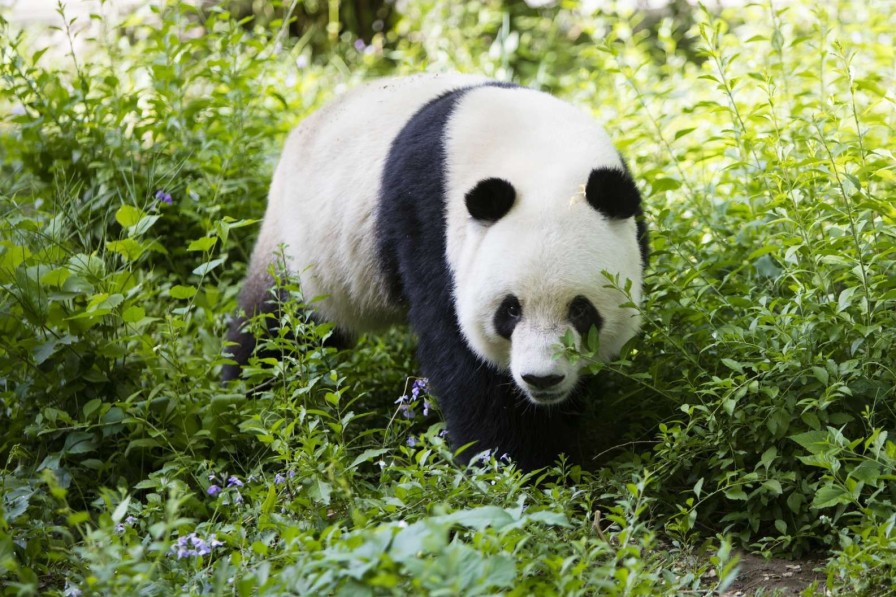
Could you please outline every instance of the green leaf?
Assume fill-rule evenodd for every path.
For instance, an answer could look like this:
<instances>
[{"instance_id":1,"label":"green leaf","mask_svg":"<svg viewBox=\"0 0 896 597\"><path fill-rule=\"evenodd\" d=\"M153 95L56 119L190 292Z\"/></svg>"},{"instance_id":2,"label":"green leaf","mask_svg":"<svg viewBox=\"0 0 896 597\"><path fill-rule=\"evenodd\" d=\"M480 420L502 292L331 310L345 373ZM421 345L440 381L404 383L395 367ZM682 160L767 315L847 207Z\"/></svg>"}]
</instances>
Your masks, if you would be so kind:
<instances>
[{"instance_id":1,"label":"green leaf","mask_svg":"<svg viewBox=\"0 0 896 597\"><path fill-rule=\"evenodd\" d=\"M772 462L773 462L777 455L777 449L774 445L764 451L760 459L760 464L767 470Z\"/></svg>"},{"instance_id":2,"label":"green leaf","mask_svg":"<svg viewBox=\"0 0 896 597\"><path fill-rule=\"evenodd\" d=\"M59 287L63 285L66 279L70 278L71 272L66 268L59 267L52 270L41 277L41 284L48 286Z\"/></svg>"},{"instance_id":3,"label":"green leaf","mask_svg":"<svg viewBox=\"0 0 896 597\"><path fill-rule=\"evenodd\" d=\"M146 214L145 212L135 206L127 205L122 205L117 211L115 215L116 221L124 228L129 228L136 225Z\"/></svg>"},{"instance_id":4,"label":"green leaf","mask_svg":"<svg viewBox=\"0 0 896 597\"><path fill-rule=\"evenodd\" d=\"M789 439L794 441L813 454L817 454L826 450L828 433L825 431L818 431L810 431L789 436Z\"/></svg>"},{"instance_id":5,"label":"green leaf","mask_svg":"<svg viewBox=\"0 0 896 597\"><path fill-rule=\"evenodd\" d=\"M742 366L740 363L729 358L722 358L721 361L725 366L734 371L743 375L744 371Z\"/></svg>"},{"instance_id":6,"label":"green leaf","mask_svg":"<svg viewBox=\"0 0 896 597\"><path fill-rule=\"evenodd\" d=\"M683 185L680 181L670 178L658 178L651 181L651 186L654 193L658 193L666 191L675 190L681 187Z\"/></svg>"},{"instance_id":7,"label":"green leaf","mask_svg":"<svg viewBox=\"0 0 896 597\"><path fill-rule=\"evenodd\" d=\"M145 317L145 311L143 308L136 306L132 306L125 309L122 314L122 318L124 322L129 323L137 323Z\"/></svg>"},{"instance_id":8,"label":"green leaf","mask_svg":"<svg viewBox=\"0 0 896 597\"><path fill-rule=\"evenodd\" d=\"M128 506L132 497L128 495L120 502L113 512L112 517L113 522L118 523L123 519L127 512Z\"/></svg>"},{"instance_id":9,"label":"green leaf","mask_svg":"<svg viewBox=\"0 0 896 597\"><path fill-rule=\"evenodd\" d=\"M870 485L875 485L880 477L881 473L881 465L872 460L864 460L854 469L850 471L849 476Z\"/></svg>"},{"instance_id":10,"label":"green leaf","mask_svg":"<svg viewBox=\"0 0 896 597\"><path fill-rule=\"evenodd\" d=\"M187 299L191 298L196 294L197 290L194 286L176 285L170 289L169 293L172 298L177 299Z\"/></svg>"},{"instance_id":11,"label":"green leaf","mask_svg":"<svg viewBox=\"0 0 896 597\"><path fill-rule=\"evenodd\" d=\"M724 491L725 496L732 500L746 501L748 497L744 490L740 487L733 487Z\"/></svg>"},{"instance_id":12,"label":"green leaf","mask_svg":"<svg viewBox=\"0 0 896 597\"><path fill-rule=\"evenodd\" d=\"M205 276L209 272L225 262L226 260L226 255L208 262L202 264L194 269L192 273L199 276Z\"/></svg>"},{"instance_id":13,"label":"green leaf","mask_svg":"<svg viewBox=\"0 0 896 597\"><path fill-rule=\"evenodd\" d=\"M702 491L702 487L704 482L704 478L702 476L696 483L693 488L693 491L697 499L699 499Z\"/></svg>"},{"instance_id":14,"label":"green leaf","mask_svg":"<svg viewBox=\"0 0 896 597\"><path fill-rule=\"evenodd\" d=\"M812 369L813 373L817 380L821 382L826 387L829 381L829 376L828 372L824 367L814 366L810 369Z\"/></svg>"},{"instance_id":15,"label":"green leaf","mask_svg":"<svg viewBox=\"0 0 896 597\"><path fill-rule=\"evenodd\" d=\"M762 483L762 487L771 493L776 496L780 495L784 492L781 484L778 480L774 479L768 479Z\"/></svg>"},{"instance_id":16,"label":"green leaf","mask_svg":"<svg viewBox=\"0 0 896 597\"><path fill-rule=\"evenodd\" d=\"M490 526L499 529L508 524L514 522L513 518L505 509L495 506L484 506L476 508L457 511L445 517L444 519L463 526L477 530L482 530Z\"/></svg>"},{"instance_id":17,"label":"green leaf","mask_svg":"<svg viewBox=\"0 0 896 597\"><path fill-rule=\"evenodd\" d=\"M331 501L331 494L332 488L330 484L320 479L313 479L310 484L308 490L309 496L316 501L324 505L329 505Z\"/></svg>"},{"instance_id":18,"label":"green leaf","mask_svg":"<svg viewBox=\"0 0 896 597\"><path fill-rule=\"evenodd\" d=\"M556 512L548 510L539 510L524 517L527 521L540 523L551 526L566 527L570 527L569 519L561 512Z\"/></svg>"},{"instance_id":19,"label":"green leaf","mask_svg":"<svg viewBox=\"0 0 896 597\"><path fill-rule=\"evenodd\" d=\"M348 468L351 469L355 469L359 465L365 462L367 462L388 452L388 449L367 449L354 459Z\"/></svg>"},{"instance_id":20,"label":"green leaf","mask_svg":"<svg viewBox=\"0 0 896 597\"><path fill-rule=\"evenodd\" d=\"M217 237L211 237L207 236L195 240L190 243L186 251L206 251L210 250L214 246L217 241Z\"/></svg>"},{"instance_id":21,"label":"green leaf","mask_svg":"<svg viewBox=\"0 0 896 597\"><path fill-rule=\"evenodd\" d=\"M117 241L107 241L105 244L106 248L122 255L127 262L132 262L139 258L145 250L145 246L141 243L132 238L128 238Z\"/></svg>"},{"instance_id":22,"label":"green leaf","mask_svg":"<svg viewBox=\"0 0 896 597\"><path fill-rule=\"evenodd\" d=\"M848 504L851 500L849 493L844 488L837 486L826 486L819 489L816 493L811 506L814 509L820 509L842 504Z\"/></svg>"}]
</instances>

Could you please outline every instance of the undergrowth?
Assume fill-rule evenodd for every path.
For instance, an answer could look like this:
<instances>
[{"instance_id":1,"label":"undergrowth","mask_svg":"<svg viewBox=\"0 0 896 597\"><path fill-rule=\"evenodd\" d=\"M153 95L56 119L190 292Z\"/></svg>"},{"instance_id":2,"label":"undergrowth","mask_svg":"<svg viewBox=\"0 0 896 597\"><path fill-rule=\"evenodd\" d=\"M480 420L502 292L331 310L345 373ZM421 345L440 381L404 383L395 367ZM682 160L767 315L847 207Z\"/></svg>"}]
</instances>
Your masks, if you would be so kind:
<instances>
[{"instance_id":1,"label":"undergrowth","mask_svg":"<svg viewBox=\"0 0 896 597\"><path fill-rule=\"evenodd\" d=\"M238 21L227 10L170 3L115 22L96 17L87 31L68 17L51 40L0 21L0 174L0 513L0 585L4 594L169 594L174 592L343 594L674 594L723 590L737 576L737 549L829 560L818 591L875 595L891 591L896 543L896 446L889 435L896 421L896 212L893 144L896 22L885 2L769 3L646 21L622 8L592 13L574 3L534 8L521 3L398 2L389 27L362 41L331 27L324 36L289 38L287 21ZM264 341L280 358L254 359L244 381L228 387L218 382L224 336L283 136L301 118L362 79L424 70L476 72L547 90L594 111L625 155L644 194L652 241L640 335L617 362L597 366L587 439L597 458L585 469L565 464L526 476L497 455L485 453L468 469L454 463L435 404L416 374L411 336L401 328L339 353L324 343L330 329L303 316L301 289L281 279L280 335Z\"/></svg>"}]
</instances>

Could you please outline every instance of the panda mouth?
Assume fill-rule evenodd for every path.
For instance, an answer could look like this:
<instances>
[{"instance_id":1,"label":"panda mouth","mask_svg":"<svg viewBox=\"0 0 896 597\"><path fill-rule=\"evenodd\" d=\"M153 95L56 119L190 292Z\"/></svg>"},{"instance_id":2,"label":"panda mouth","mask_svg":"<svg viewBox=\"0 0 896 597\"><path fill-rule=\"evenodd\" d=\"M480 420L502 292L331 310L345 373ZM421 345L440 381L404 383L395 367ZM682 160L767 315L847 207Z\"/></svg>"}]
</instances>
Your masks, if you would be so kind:
<instances>
[{"instance_id":1,"label":"panda mouth","mask_svg":"<svg viewBox=\"0 0 896 597\"><path fill-rule=\"evenodd\" d=\"M545 391L534 391L529 389L525 392L536 405L545 406L558 404L566 400L568 396L568 392L562 391L553 391L549 392Z\"/></svg>"}]
</instances>

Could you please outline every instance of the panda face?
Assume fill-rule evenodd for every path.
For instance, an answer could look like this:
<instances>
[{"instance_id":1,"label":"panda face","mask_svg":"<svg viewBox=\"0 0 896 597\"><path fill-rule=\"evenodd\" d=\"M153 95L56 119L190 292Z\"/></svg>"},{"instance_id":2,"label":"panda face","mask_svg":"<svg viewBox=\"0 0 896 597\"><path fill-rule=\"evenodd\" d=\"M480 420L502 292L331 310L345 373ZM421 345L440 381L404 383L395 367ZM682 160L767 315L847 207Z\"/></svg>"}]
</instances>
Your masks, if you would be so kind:
<instances>
[{"instance_id":1,"label":"panda face","mask_svg":"<svg viewBox=\"0 0 896 597\"><path fill-rule=\"evenodd\" d=\"M559 339L570 331L579 349L584 349L584 341L592 327L596 327L600 343L598 358L610 360L639 327L638 310L622 306L630 302L625 293L613 287L607 276L618 277L621 286L631 279L631 301L640 301L641 263L634 218L609 218L581 197L556 204L552 210L526 208L524 198L515 193L512 206L500 198L481 210L472 209L467 224L468 260L458 264L462 277L456 276L455 292L460 326L468 345L484 360L511 374L522 395L538 405L550 405L564 401L579 382L583 360L573 363L560 355ZM470 204L480 188L499 189L491 181L485 188L477 184L466 196ZM493 209L494 205L503 205L503 216Z\"/></svg>"},{"instance_id":2,"label":"panda face","mask_svg":"<svg viewBox=\"0 0 896 597\"><path fill-rule=\"evenodd\" d=\"M597 329L600 346L598 357L605 361L614 357L639 328L638 310L623 305L640 302L641 266L635 218L612 218L597 209L579 192L571 198L548 205L530 200L506 181L499 185L490 178L487 184L478 183L467 195L468 210L466 260L459 263L455 293L461 330L469 346L484 360L510 373L521 394L534 403L546 406L564 401L577 385L585 360L574 362L562 356L558 341L569 332L581 351L592 327ZM471 206L483 188L500 195L480 202L479 210ZM631 280L631 298L612 284L610 278L618 279L620 288Z\"/></svg>"}]
</instances>

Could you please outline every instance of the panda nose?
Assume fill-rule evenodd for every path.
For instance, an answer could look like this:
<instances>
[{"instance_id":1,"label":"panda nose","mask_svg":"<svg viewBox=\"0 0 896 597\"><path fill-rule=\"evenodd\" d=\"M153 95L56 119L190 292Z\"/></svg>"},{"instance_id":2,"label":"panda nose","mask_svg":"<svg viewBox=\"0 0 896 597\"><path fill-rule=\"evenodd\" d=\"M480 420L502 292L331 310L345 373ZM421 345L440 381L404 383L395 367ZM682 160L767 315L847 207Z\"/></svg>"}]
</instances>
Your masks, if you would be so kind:
<instances>
[{"instance_id":1,"label":"panda nose","mask_svg":"<svg viewBox=\"0 0 896 597\"><path fill-rule=\"evenodd\" d=\"M555 386L564 380L565 375L553 374L541 376L530 374L526 374L521 376L525 382L536 389L544 390Z\"/></svg>"}]
</instances>

